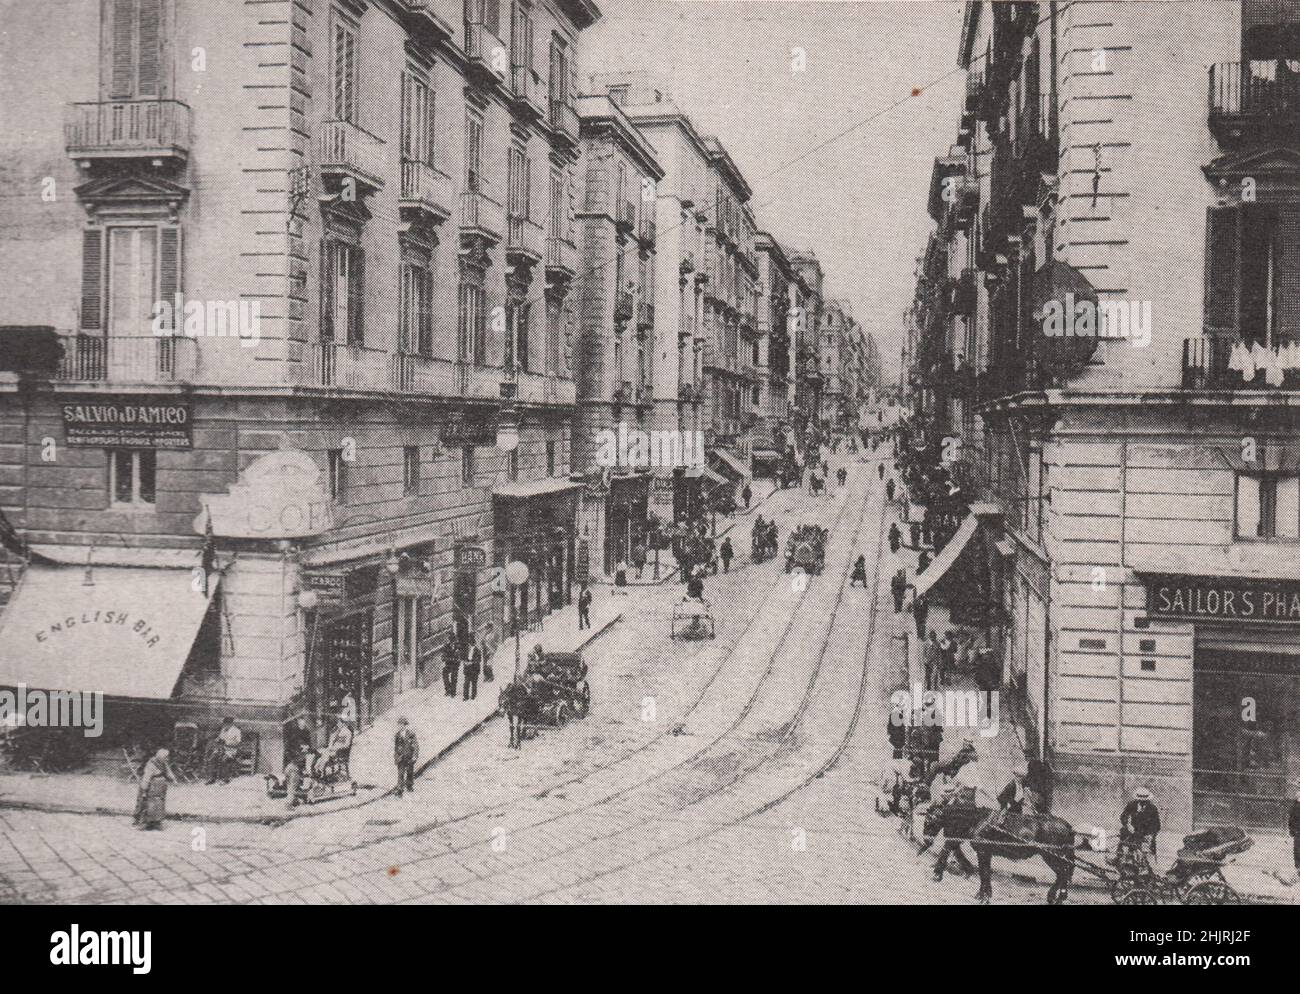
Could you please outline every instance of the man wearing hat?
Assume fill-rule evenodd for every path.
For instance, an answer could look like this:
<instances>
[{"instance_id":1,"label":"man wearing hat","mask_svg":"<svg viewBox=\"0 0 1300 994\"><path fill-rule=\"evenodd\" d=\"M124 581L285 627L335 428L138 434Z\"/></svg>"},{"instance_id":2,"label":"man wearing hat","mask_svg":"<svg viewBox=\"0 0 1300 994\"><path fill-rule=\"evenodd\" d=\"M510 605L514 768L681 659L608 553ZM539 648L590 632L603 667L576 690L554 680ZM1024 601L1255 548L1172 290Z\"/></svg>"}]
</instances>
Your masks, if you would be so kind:
<instances>
[{"instance_id":1,"label":"man wearing hat","mask_svg":"<svg viewBox=\"0 0 1300 994\"><path fill-rule=\"evenodd\" d=\"M1121 844L1126 844L1140 848L1148 844L1152 859L1156 858L1156 839L1161 827L1159 813L1153 801L1153 795L1148 788L1142 787L1135 791L1132 799L1125 807L1121 815Z\"/></svg>"},{"instance_id":2,"label":"man wearing hat","mask_svg":"<svg viewBox=\"0 0 1300 994\"><path fill-rule=\"evenodd\" d=\"M933 880L941 881L950 858L955 858L960 871L970 876L976 869L962 850L962 840L968 838L979 816L977 809L970 805L963 805L961 798L961 790L956 783L948 783L943 787L938 803L941 810L938 816L939 831L934 838L923 842L920 852L924 852L941 832L945 837L933 869Z\"/></svg>"},{"instance_id":3,"label":"man wearing hat","mask_svg":"<svg viewBox=\"0 0 1300 994\"><path fill-rule=\"evenodd\" d=\"M1293 839L1293 858L1297 875L1300 876L1300 791L1298 791L1290 809L1288 822L1289 832Z\"/></svg>"},{"instance_id":4,"label":"man wearing hat","mask_svg":"<svg viewBox=\"0 0 1300 994\"><path fill-rule=\"evenodd\" d=\"M219 778L224 785L229 783L236 768L238 751L242 741L242 734L233 717L228 716L223 719L222 725L209 751L210 766L208 784L215 784Z\"/></svg>"},{"instance_id":5,"label":"man wearing hat","mask_svg":"<svg viewBox=\"0 0 1300 994\"><path fill-rule=\"evenodd\" d=\"M409 726L408 718L401 716L398 720L398 728L394 741L394 759L397 770L397 784L396 793L399 798L408 790L414 792L414 770L418 757L418 742L416 734Z\"/></svg>"},{"instance_id":6,"label":"man wearing hat","mask_svg":"<svg viewBox=\"0 0 1300 994\"><path fill-rule=\"evenodd\" d=\"M1003 811L1007 811L1017 814L1022 814L1027 798L1024 780L1028 772L1027 764L1023 760L1017 762L1013 774L1013 778L1000 793L997 798L998 804Z\"/></svg>"}]
</instances>

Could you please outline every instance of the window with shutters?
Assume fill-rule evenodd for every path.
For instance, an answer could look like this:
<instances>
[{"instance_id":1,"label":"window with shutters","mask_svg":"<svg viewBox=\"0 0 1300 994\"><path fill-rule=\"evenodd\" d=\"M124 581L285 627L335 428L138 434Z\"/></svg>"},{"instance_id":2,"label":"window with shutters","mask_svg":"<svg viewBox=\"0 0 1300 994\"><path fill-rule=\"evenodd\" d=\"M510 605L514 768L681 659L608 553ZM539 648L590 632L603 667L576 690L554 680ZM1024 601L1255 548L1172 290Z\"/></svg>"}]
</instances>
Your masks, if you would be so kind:
<instances>
[{"instance_id":1,"label":"window with shutters","mask_svg":"<svg viewBox=\"0 0 1300 994\"><path fill-rule=\"evenodd\" d=\"M335 10L333 29L333 116L335 120L357 123L358 55L358 28L356 23Z\"/></svg>"},{"instance_id":2,"label":"window with shutters","mask_svg":"<svg viewBox=\"0 0 1300 994\"><path fill-rule=\"evenodd\" d=\"M435 93L424 79L409 71L403 74L402 87L402 123L401 146L403 160L431 165L435 164Z\"/></svg>"},{"instance_id":3,"label":"window with shutters","mask_svg":"<svg viewBox=\"0 0 1300 994\"><path fill-rule=\"evenodd\" d=\"M84 333L103 333L122 338L139 338L154 335L155 313L172 322L170 330L180 330L174 305L181 287L180 228L168 226L115 226L84 231L83 240L80 330ZM154 311L159 302L167 302L169 309Z\"/></svg>"},{"instance_id":4,"label":"window with shutters","mask_svg":"<svg viewBox=\"0 0 1300 994\"><path fill-rule=\"evenodd\" d=\"M345 500L347 486L346 471L347 463L345 459L343 449L327 449L327 481L329 493L332 499L340 503Z\"/></svg>"},{"instance_id":5,"label":"window with shutters","mask_svg":"<svg viewBox=\"0 0 1300 994\"><path fill-rule=\"evenodd\" d=\"M115 100L161 98L165 82L163 68L165 0L110 0L104 9L109 22L104 33L108 48L106 55L108 97Z\"/></svg>"},{"instance_id":6,"label":"window with shutters","mask_svg":"<svg viewBox=\"0 0 1300 994\"><path fill-rule=\"evenodd\" d=\"M554 108L559 105L570 105L570 79L571 69L568 48L563 39L558 36L553 36L550 48L548 89L550 105ZM552 109L552 116L557 115L556 111Z\"/></svg>"},{"instance_id":7,"label":"window with shutters","mask_svg":"<svg viewBox=\"0 0 1300 994\"><path fill-rule=\"evenodd\" d=\"M534 69L534 26L530 5L518 1L512 8L512 40L513 66L521 67L530 71Z\"/></svg>"},{"instance_id":8,"label":"window with shutters","mask_svg":"<svg viewBox=\"0 0 1300 994\"><path fill-rule=\"evenodd\" d=\"M1254 203L1212 207L1208 209L1204 303L1204 326L1207 334L1221 334L1270 345L1300 336L1300 204L1295 207Z\"/></svg>"},{"instance_id":9,"label":"window with shutters","mask_svg":"<svg viewBox=\"0 0 1300 994\"><path fill-rule=\"evenodd\" d=\"M336 341L342 338L348 345L359 346L364 345L364 252L357 246L335 239L327 239L322 245L321 337L322 341Z\"/></svg>"},{"instance_id":10,"label":"window with shutters","mask_svg":"<svg viewBox=\"0 0 1300 994\"><path fill-rule=\"evenodd\" d=\"M416 446L404 446L403 451L403 491L406 496L418 495L420 482L420 448Z\"/></svg>"},{"instance_id":11,"label":"window with shutters","mask_svg":"<svg viewBox=\"0 0 1300 994\"><path fill-rule=\"evenodd\" d=\"M110 508L117 509L153 508L156 503L156 453L152 450L120 449L108 449L108 456Z\"/></svg>"},{"instance_id":12,"label":"window with shutters","mask_svg":"<svg viewBox=\"0 0 1300 994\"><path fill-rule=\"evenodd\" d=\"M508 160L507 195L509 216L513 222L525 222L531 217L531 162L520 147L511 147Z\"/></svg>"},{"instance_id":13,"label":"window with shutters","mask_svg":"<svg viewBox=\"0 0 1300 994\"><path fill-rule=\"evenodd\" d=\"M1277 474L1243 474L1237 475L1236 498L1236 537L1240 539L1300 539L1300 476Z\"/></svg>"},{"instance_id":14,"label":"window with shutters","mask_svg":"<svg viewBox=\"0 0 1300 994\"><path fill-rule=\"evenodd\" d=\"M548 217L548 237L559 239L566 237L566 214L567 206L565 177L563 170L552 166L550 173L550 197Z\"/></svg>"},{"instance_id":15,"label":"window with shutters","mask_svg":"<svg viewBox=\"0 0 1300 994\"><path fill-rule=\"evenodd\" d=\"M458 345L458 359L463 362L468 362L477 365L485 365L487 360L486 351L486 295L483 287L474 283L462 282L459 288Z\"/></svg>"},{"instance_id":16,"label":"window with shutters","mask_svg":"<svg viewBox=\"0 0 1300 994\"><path fill-rule=\"evenodd\" d=\"M483 187L482 162L483 132L483 120L477 113L467 110L466 121L466 178L467 190L471 192L480 192Z\"/></svg>"},{"instance_id":17,"label":"window with shutters","mask_svg":"<svg viewBox=\"0 0 1300 994\"><path fill-rule=\"evenodd\" d=\"M431 355L433 350L432 306L433 290L433 273L426 262L403 262L400 271L399 330L399 349L406 354Z\"/></svg>"}]
</instances>

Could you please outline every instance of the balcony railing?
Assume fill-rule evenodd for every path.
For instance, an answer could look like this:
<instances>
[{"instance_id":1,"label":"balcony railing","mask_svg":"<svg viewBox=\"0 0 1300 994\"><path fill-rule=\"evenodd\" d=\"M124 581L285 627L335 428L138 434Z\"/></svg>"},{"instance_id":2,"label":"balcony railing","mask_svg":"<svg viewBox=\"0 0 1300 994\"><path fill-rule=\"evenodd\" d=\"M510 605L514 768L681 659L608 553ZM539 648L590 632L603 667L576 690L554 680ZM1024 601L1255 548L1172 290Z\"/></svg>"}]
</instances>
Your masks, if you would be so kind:
<instances>
[{"instance_id":1,"label":"balcony railing","mask_svg":"<svg viewBox=\"0 0 1300 994\"><path fill-rule=\"evenodd\" d=\"M616 222L617 226L625 230L630 231L635 230L636 224L636 214L634 202L629 200L622 200L617 203L616 218Z\"/></svg>"},{"instance_id":2,"label":"balcony railing","mask_svg":"<svg viewBox=\"0 0 1300 994\"><path fill-rule=\"evenodd\" d=\"M384 153L386 144L384 140L368 132L351 122L335 120L325 122L320 133L319 151L322 173L349 176L375 189L382 188L385 169Z\"/></svg>"},{"instance_id":3,"label":"balcony railing","mask_svg":"<svg viewBox=\"0 0 1300 994\"><path fill-rule=\"evenodd\" d=\"M1293 129L1300 126L1300 73L1295 72L1285 60L1222 63L1209 67L1209 123L1219 140L1240 138L1249 130Z\"/></svg>"},{"instance_id":4,"label":"balcony railing","mask_svg":"<svg viewBox=\"0 0 1300 994\"><path fill-rule=\"evenodd\" d=\"M540 75L534 70L524 66L517 65L512 66L511 83L511 91L517 99L517 106L529 112L538 119L545 115L547 107L547 94Z\"/></svg>"},{"instance_id":5,"label":"balcony railing","mask_svg":"<svg viewBox=\"0 0 1300 994\"><path fill-rule=\"evenodd\" d=\"M65 130L66 148L71 156L85 158L124 158L137 157L186 159L191 146L191 111L187 104L169 100L137 100L69 104Z\"/></svg>"},{"instance_id":6,"label":"balcony railing","mask_svg":"<svg viewBox=\"0 0 1300 994\"><path fill-rule=\"evenodd\" d=\"M513 254L524 254L536 259L541 257L542 230L540 226L532 222L528 217L516 215L507 215L507 248Z\"/></svg>"},{"instance_id":7,"label":"balcony railing","mask_svg":"<svg viewBox=\"0 0 1300 994\"><path fill-rule=\"evenodd\" d=\"M579 120L575 108L565 101L552 97L549 101L549 107L548 120L551 126L558 133L576 142L579 136Z\"/></svg>"},{"instance_id":8,"label":"balcony railing","mask_svg":"<svg viewBox=\"0 0 1300 994\"><path fill-rule=\"evenodd\" d=\"M1300 369L1280 369L1280 352L1290 349L1290 341L1275 342L1270 346L1250 344L1235 335L1211 334L1185 339L1183 345L1182 388L1188 390L1300 390ZM1253 375L1247 380L1243 366ZM1246 353L1250 353L1248 362L1243 362ZM1269 374L1270 364L1275 371Z\"/></svg>"},{"instance_id":9,"label":"balcony railing","mask_svg":"<svg viewBox=\"0 0 1300 994\"><path fill-rule=\"evenodd\" d=\"M499 240L505 228L502 206L482 191L467 191L461 195L461 228L467 231L484 233Z\"/></svg>"},{"instance_id":10,"label":"balcony railing","mask_svg":"<svg viewBox=\"0 0 1300 994\"><path fill-rule=\"evenodd\" d=\"M393 373L390 355L385 350L329 341L308 343L309 381L312 385L364 390L388 391L391 387Z\"/></svg>"},{"instance_id":11,"label":"balcony railing","mask_svg":"<svg viewBox=\"0 0 1300 994\"><path fill-rule=\"evenodd\" d=\"M578 271L578 254L576 246L566 238L553 236L547 238L547 260L546 264L549 269L562 271L576 275Z\"/></svg>"},{"instance_id":12,"label":"balcony railing","mask_svg":"<svg viewBox=\"0 0 1300 994\"><path fill-rule=\"evenodd\" d=\"M520 371L517 376L517 398L521 403L571 405L576 402L576 387L573 380L550 374L538 372Z\"/></svg>"},{"instance_id":13,"label":"balcony railing","mask_svg":"<svg viewBox=\"0 0 1300 994\"><path fill-rule=\"evenodd\" d=\"M648 245L654 245L656 241L657 232L655 219L643 215L640 222L639 229L639 239L644 243Z\"/></svg>"},{"instance_id":14,"label":"balcony railing","mask_svg":"<svg viewBox=\"0 0 1300 994\"><path fill-rule=\"evenodd\" d=\"M646 300L640 300L637 304L637 326L643 328L652 328L654 324L654 316L655 312L654 305Z\"/></svg>"},{"instance_id":15,"label":"balcony railing","mask_svg":"<svg viewBox=\"0 0 1300 994\"><path fill-rule=\"evenodd\" d=\"M454 194L451 178L428 163L405 160L402 164L402 183L401 196L402 206L423 209L444 219L451 215L454 202Z\"/></svg>"},{"instance_id":16,"label":"balcony railing","mask_svg":"<svg viewBox=\"0 0 1300 994\"><path fill-rule=\"evenodd\" d=\"M156 383L193 381L197 372L197 348L195 339L183 336L129 336L66 335L61 337L64 353L54 377L62 381L93 381L115 383Z\"/></svg>"},{"instance_id":17,"label":"balcony railing","mask_svg":"<svg viewBox=\"0 0 1300 994\"><path fill-rule=\"evenodd\" d=\"M620 290L616 292L615 305L615 320L628 320L632 318L634 311L633 296L631 292L626 290Z\"/></svg>"},{"instance_id":18,"label":"balcony railing","mask_svg":"<svg viewBox=\"0 0 1300 994\"><path fill-rule=\"evenodd\" d=\"M470 68L505 83L506 76L504 68L496 68L505 64L507 50L502 40L483 24L466 22L465 27L465 46Z\"/></svg>"}]
</instances>

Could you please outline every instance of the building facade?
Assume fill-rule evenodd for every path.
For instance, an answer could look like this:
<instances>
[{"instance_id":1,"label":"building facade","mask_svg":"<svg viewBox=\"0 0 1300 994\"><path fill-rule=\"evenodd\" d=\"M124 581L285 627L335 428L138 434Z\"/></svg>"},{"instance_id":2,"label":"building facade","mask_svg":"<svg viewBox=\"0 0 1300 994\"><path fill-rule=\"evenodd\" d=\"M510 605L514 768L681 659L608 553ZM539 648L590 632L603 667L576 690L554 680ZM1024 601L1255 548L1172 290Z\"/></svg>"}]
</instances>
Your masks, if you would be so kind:
<instances>
[{"instance_id":1,"label":"building facade","mask_svg":"<svg viewBox=\"0 0 1300 994\"><path fill-rule=\"evenodd\" d=\"M319 0L229 5L147 0L51 3L57 36L19 18L7 33L0 83L25 108L21 126L0 139L5 166L51 192L4 200L0 258L10 278L0 321L55 336L62 357L0 376L7 553L23 572L2 617L8 644L0 684L25 674L22 639L50 632L43 611L119 598L118 613L158 635L150 688L102 686L137 723L233 714L261 738L263 763L278 770L280 729L300 712L319 720L351 693L363 724L430 676L432 657L454 628L467 637L566 602L574 568L574 491L569 476L578 185L577 59L580 33L600 15L587 1ZM87 652L127 658L137 646L72 637L64 630L59 664L73 670ZM511 604L493 568L523 558L533 575ZM160 588L156 603L131 602L131 589ZM55 81L41 68L66 65Z\"/></svg>"},{"instance_id":2,"label":"building facade","mask_svg":"<svg viewBox=\"0 0 1300 994\"><path fill-rule=\"evenodd\" d=\"M914 399L959 446L971 488L997 509L985 512L994 541L973 555L998 627L1006 682L1021 698L1034 749L1058 770L1057 803L1107 811L1134 786L1150 786L1174 825L1229 823L1280 828L1300 770L1300 657L1295 650L1300 596L1295 544L1300 533L1300 445L1294 416L1300 214L1295 77L1297 5L1233 0L1200 4L1197 33L1183 31L1185 10L1162 4L968 4L959 52L968 77L959 142L936 162L930 209L939 223L918 284Z\"/></svg>"}]
</instances>

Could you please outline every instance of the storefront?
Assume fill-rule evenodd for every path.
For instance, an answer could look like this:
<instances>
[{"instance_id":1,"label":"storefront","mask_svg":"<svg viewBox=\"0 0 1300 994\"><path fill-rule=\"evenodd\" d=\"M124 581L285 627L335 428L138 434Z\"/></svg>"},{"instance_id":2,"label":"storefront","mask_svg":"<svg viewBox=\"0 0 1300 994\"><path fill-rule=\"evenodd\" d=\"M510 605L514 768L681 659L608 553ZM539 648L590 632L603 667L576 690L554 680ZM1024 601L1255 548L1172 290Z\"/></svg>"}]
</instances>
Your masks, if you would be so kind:
<instances>
[{"instance_id":1,"label":"storefront","mask_svg":"<svg viewBox=\"0 0 1300 994\"><path fill-rule=\"evenodd\" d=\"M644 473L613 475L610 479L605 509L604 546L605 571L612 574L618 564L631 562L632 549L639 545L648 549L646 528L651 486L651 476Z\"/></svg>"},{"instance_id":2,"label":"storefront","mask_svg":"<svg viewBox=\"0 0 1300 994\"><path fill-rule=\"evenodd\" d=\"M382 610L385 619L392 617L391 578L376 564L324 570L305 570L302 585L316 594L315 607L306 614L305 707L318 723L338 714L345 696L351 695L356 703L359 726L364 728L393 703L397 671L392 653L379 660L374 659L376 619Z\"/></svg>"},{"instance_id":3,"label":"storefront","mask_svg":"<svg viewBox=\"0 0 1300 994\"><path fill-rule=\"evenodd\" d=\"M537 625L546 616L572 602L576 549L575 532L577 491L580 485L565 478L549 478L538 481L500 485L493 490L495 526L494 564L502 570L511 561L523 561L529 568L529 579L515 593L515 608L525 629ZM498 600L497 615L501 631L510 631L512 611L507 608L503 589Z\"/></svg>"},{"instance_id":4,"label":"storefront","mask_svg":"<svg viewBox=\"0 0 1300 994\"><path fill-rule=\"evenodd\" d=\"M1153 619L1190 620L1194 631L1192 669L1192 812L1196 825L1230 824L1283 830L1296 783L1300 783L1300 581L1147 574L1148 610Z\"/></svg>"}]
</instances>

